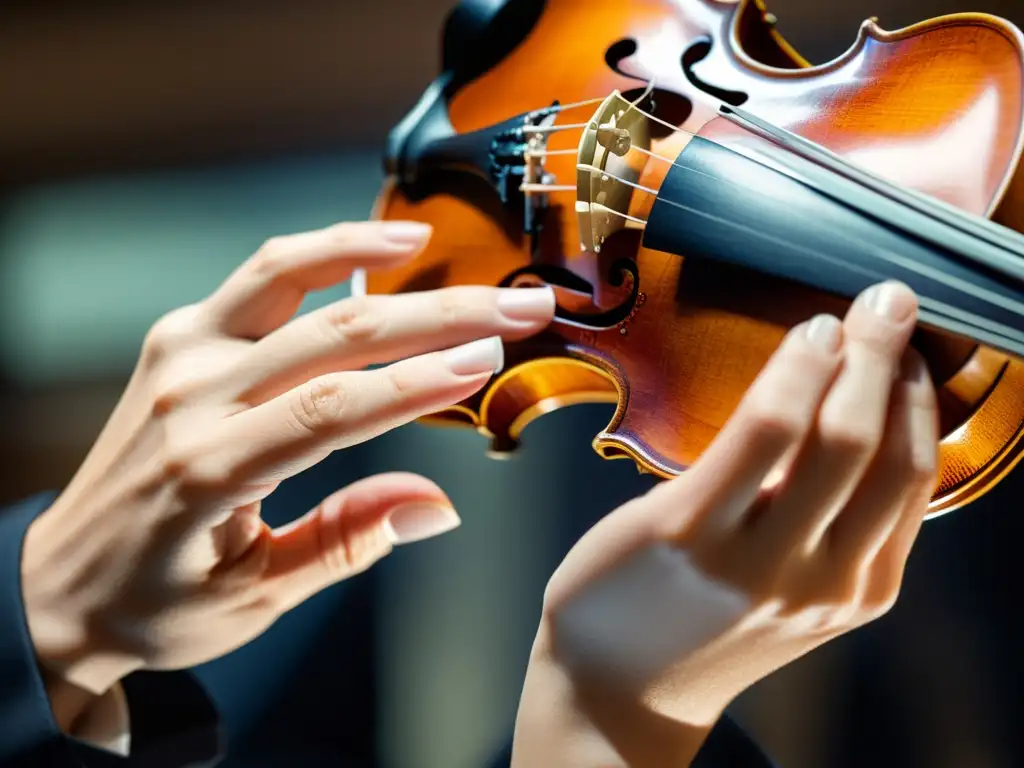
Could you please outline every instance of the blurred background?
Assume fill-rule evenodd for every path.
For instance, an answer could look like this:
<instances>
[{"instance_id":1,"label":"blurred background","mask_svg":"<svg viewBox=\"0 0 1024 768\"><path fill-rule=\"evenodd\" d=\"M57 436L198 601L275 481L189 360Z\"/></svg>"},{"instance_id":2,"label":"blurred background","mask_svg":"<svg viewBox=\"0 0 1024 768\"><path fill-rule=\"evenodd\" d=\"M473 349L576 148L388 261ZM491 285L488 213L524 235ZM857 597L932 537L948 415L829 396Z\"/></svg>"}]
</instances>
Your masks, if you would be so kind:
<instances>
[{"instance_id":1,"label":"blurred background","mask_svg":"<svg viewBox=\"0 0 1024 768\"><path fill-rule=\"evenodd\" d=\"M0 503L67 482L120 394L147 328L162 312L202 297L269 236L368 216L382 178L380 152L387 130L409 110L438 69L440 29L451 0L152 0L38 0L5 3L0 29ZM628 462L601 462L588 442L606 424L611 408L583 407L555 413L529 427L523 451L509 462L492 461L476 434L411 426L336 457L281 488L266 504L268 522L280 523L302 513L332 491L361 476L395 468L423 473L439 481L464 515L459 532L397 552L373 571L322 595L285 618L253 644L198 671L222 707L229 737L228 766L352 765L394 768L480 768L508 740L545 581L566 550L597 518L650 485ZM1018 525L1021 472L968 511L929 523L912 558L903 598L890 616L770 677L736 703L735 713L785 768L921 765L936 768L1024 766L1022 683ZM1021 0L772 0L782 33L810 60L821 63L846 50L869 15L891 29L949 11L989 11L1024 24ZM309 308L347 295L345 286L310 299Z\"/></svg>"}]
</instances>

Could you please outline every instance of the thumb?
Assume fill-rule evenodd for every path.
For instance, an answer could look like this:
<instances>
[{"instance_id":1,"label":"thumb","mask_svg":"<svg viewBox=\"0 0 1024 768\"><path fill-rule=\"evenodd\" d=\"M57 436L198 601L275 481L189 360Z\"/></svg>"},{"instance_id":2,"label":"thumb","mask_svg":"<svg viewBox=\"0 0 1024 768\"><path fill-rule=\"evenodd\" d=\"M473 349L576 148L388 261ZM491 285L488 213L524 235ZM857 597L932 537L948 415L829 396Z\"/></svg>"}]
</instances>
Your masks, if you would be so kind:
<instances>
[{"instance_id":1,"label":"thumb","mask_svg":"<svg viewBox=\"0 0 1024 768\"><path fill-rule=\"evenodd\" d=\"M410 543L442 534L457 527L461 521L447 497L436 484L420 476L403 473L389 473L361 480L329 496L315 508L297 520L272 532L268 565L265 575L268 590L276 591L288 610L329 586L364 571L390 552L393 546Z\"/></svg>"}]
</instances>

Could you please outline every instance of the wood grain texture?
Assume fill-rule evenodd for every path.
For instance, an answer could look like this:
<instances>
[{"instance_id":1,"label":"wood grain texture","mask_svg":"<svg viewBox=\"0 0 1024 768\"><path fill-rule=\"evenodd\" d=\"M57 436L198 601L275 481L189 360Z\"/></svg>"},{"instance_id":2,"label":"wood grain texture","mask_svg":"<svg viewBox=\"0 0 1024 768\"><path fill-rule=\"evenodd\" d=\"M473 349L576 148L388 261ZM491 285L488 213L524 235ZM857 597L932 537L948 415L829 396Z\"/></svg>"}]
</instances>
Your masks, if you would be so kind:
<instances>
[{"instance_id":1,"label":"wood grain texture","mask_svg":"<svg viewBox=\"0 0 1024 768\"><path fill-rule=\"evenodd\" d=\"M655 77L658 87L686 98L692 108L682 128L725 141L729 130L714 116L719 102L693 85L679 59L696 41L711 40L710 52L692 68L698 80L749 96L743 108L819 143L890 180L1020 229L1024 191L1018 169L1024 125L1024 45L1019 30L998 18L976 14L950 16L892 32L866 21L847 53L822 66L811 67L776 34L762 4L748 0L635 0L552 1L527 39L502 62L456 94L449 105L452 123L460 133L480 129L556 101L570 103L635 89ZM580 251L573 192L552 195L554 226L547 229L542 258L567 267L594 285L593 310L613 308L631 287L609 284L610 265L617 255L631 255L639 266L641 305L621 327L597 333L557 324L545 336L509 348L507 372L478 397L433 420L471 425L490 437L495 450L511 449L528 420L563 404L617 401L615 417L593 445L604 457L633 459L641 469L669 478L693 463L717 434L788 329L821 311L843 313L846 304L801 287L723 266L690 261L640 247L636 232L613 237L600 254ZM998 482L1019 460L1024 410L1024 364L956 340L923 333L915 343L928 358L940 389L945 437L941 449L941 479L933 498L933 515L965 505ZM493 284L530 262L525 243L506 213L488 202L438 194L414 203L389 186L379 199L378 214L385 218L423 220L435 226L435 238L421 260L402 270L368 276L369 292L395 292L461 284ZM575 156L548 157L548 168L562 184L575 182ZM655 140L654 152L674 158L686 143L687 134L677 133ZM604 53L621 39L635 40L635 52L611 70ZM668 166L651 161L639 182L656 190ZM579 131L554 134L550 149L575 148ZM645 219L652 200L638 193L629 213ZM591 116L584 110L561 114L558 122L578 124Z\"/></svg>"}]
</instances>

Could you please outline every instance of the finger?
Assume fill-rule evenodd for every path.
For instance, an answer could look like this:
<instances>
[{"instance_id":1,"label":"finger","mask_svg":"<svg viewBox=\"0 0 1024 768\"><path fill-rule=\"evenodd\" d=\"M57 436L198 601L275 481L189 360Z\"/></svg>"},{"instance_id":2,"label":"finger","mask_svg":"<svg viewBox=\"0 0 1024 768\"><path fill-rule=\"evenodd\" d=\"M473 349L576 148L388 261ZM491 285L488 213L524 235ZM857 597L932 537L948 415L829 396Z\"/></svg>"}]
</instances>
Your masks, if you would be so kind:
<instances>
[{"instance_id":1,"label":"finger","mask_svg":"<svg viewBox=\"0 0 1024 768\"><path fill-rule=\"evenodd\" d=\"M314 377L341 370L353 370L463 344L483 337L500 336L507 340L517 340L539 332L551 322L555 309L555 297L551 288L501 289L482 287L461 287L393 296L378 295L347 299L296 319L252 345L242 359L239 367L228 372L232 387L237 387L235 394L250 404L260 403Z\"/></svg>"},{"instance_id":2,"label":"finger","mask_svg":"<svg viewBox=\"0 0 1024 768\"><path fill-rule=\"evenodd\" d=\"M333 494L306 515L272 532L265 586L287 610L331 585L364 571L390 552L392 547L440 535L457 527L461 522L451 503L438 486L425 478L410 474L394 473L365 479Z\"/></svg>"},{"instance_id":3,"label":"finger","mask_svg":"<svg viewBox=\"0 0 1024 768\"><path fill-rule=\"evenodd\" d=\"M358 268L377 269L392 268L418 255L430 237L431 227L417 222L374 221L337 224L320 230L272 238L233 273L202 305L208 325L227 335L253 339L259 338L286 322L298 309L307 293L342 283Z\"/></svg>"},{"instance_id":4,"label":"finger","mask_svg":"<svg viewBox=\"0 0 1024 768\"><path fill-rule=\"evenodd\" d=\"M919 526L917 520L922 514L919 504L911 503L923 497L930 497L935 487L938 458L938 411L936 394L925 362L916 351L908 349L899 381L894 389L888 424L882 445L870 468L848 504L833 523L826 536L827 545L835 560L855 566L871 561L899 528L901 533L909 526ZM900 524L907 516L912 520Z\"/></svg>"},{"instance_id":5,"label":"finger","mask_svg":"<svg viewBox=\"0 0 1024 768\"><path fill-rule=\"evenodd\" d=\"M894 595L899 591L911 552L917 540L928 512L934 488L929 486L921 490L910 498L895 525L890 535L885 541L871 565L871 590L877 594Z\"/></svg>"},{"instance_id":6,"label":"finger","mask_svg":"<svg viewBox=\"0 0 1024 768\"><path fill-rule=\"evenodd\" d=\"M503 364L503 348L500 338L493 337L441 352L414 357L380 369L332 374L312 380L269 401L225 419L206 455L215 484L221 485L225 476L237 482L259 483L280 481L317 463L333 451L368 440L398 426L458 403L478 391Z\"/></svg>"},{"instance_id":7,"label":"finger","mask_svg":"<svg viewBox=\"0 0 1024 768\"><path fill-rule=\"evenodd\" d=\"M255 485L244 485L228 497L221 495L219 500L225 512L206 516L206 520L213 525L212 532L219 558L222 562L229 563L243 556L263 532L264 524L261 515L261 503L279 487L278 481L265 484Z\"/></svg>"},{"instance_id":8,"label":"finger","mask_svg":"<svg viewBox=\"0 0 1024 768\"><path fill-rule=\"evenodd\" d=\"M808 438L785 479L780 483L770 507L758 523L772 540L811 549L816 547L827 528L849 500L881 444L889 409L890 396L900 361L914 329L917 303L914 294L903 284L888 282L868 288L851 306L844 323L843 368L825 397Z\"/></svg>"},{"instance_id":9,"label":"finger","mask_svg":"<svg viewBox=\"0 0 1024 768\"><path fill-rule=\"evenodd\" d=\"M887 613L895 604L900 594L906 571L909 556L917 539L928 511L934 488L925 485L923 490L911 495L905 503L888 536L884 537L881 547L872 560L861 562L860 567L863 593L860 598L862 612L867 619L877 618Z\"/></svg>"},{"instance_id":10,"label":"finger","mask_svg":"<svg viewBox=\"0 0 1024 768\"><path fill-rule=\"evenodd\" d=\"M211 530L214 546L214 554L221 570L226 570L247 554L255 543L264 533L266 526L261 517L261 507L258 501L233 510L229 516Z\"/></svg>"},{"instance_id":11,"label":"finger","mask_svg":"<svg viewBox=\"0 0 1024 768\"><path fill-rule=\"evenodd\" d=\"M667 516L680 515L672 510L697 509L710 511L710 516L700 521L702 529L713 533L727 531L740 524L758 496L762 485L774 467L803 440L810 428L821 399L839 367L842 338L841 323L834 317L821 315L791 331L750 388L733 415L689 473L696 478L688 484L666 483L655 490L655 497L664 508ZM694 521L680 519L679 524L689 527Z\"/></svg>"}]
</instances>

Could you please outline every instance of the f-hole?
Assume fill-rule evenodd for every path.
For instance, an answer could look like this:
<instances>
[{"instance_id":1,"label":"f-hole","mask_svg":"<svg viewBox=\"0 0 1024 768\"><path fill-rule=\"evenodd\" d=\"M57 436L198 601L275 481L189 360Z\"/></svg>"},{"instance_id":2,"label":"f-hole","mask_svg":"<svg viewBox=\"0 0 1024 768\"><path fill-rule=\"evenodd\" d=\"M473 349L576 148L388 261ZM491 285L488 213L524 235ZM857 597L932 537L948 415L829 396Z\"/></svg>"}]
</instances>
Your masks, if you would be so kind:
<instances>
[{"instance_id":1,"label":"f-hole","mask_svg":"<svg viewBox=\"0 0 1024 768\"><path fill-rule=\"evenodd\" d=\"M684 52L681 58L681 65L685 76L695 87L733 106L740 106L748 100L748 95L742 92L720 88L704 81L697 77L693 71L693 67L710 53L712 45L711 41L705 38L695 42Z\"/></svg>"},{"instance_id":2,"label":"f-hole","mask_svg":"<svg viewBox=\"0 0 1024 768\"><path fill-rule=\"evenodd\" d=\"M658 88L654 88L646 99L639 102L637 106L661 120L677 128L681 127L689 117L692 112L693 106L689 98L676 93ZM646 128L653 140L663 140L674 132L664 124L653 121L648 121ZM637 88L623 92L622 97L628 101L633 102L642 96L647 89Z\"/></svg>"},{"instance_id":3,"label":"f-hole","mask_svg":"<svg viewBox=\"0 0 1024 768\"><path fill-rule=\"evenodd\" d=\"M610 69L623 76L633 79L639 79L634 76L623 71L620 66L623 61L631 57L637 52L638 48L636 41L629 38L624 38L612 44L607 50L605 56L605 60Z\"/></svg>"},{"instance_id":4,"label":"f-hole","mask_svg":"<svg viewBox=\"0 0 1024 768\"><path fill-rule=\"evenodd\" d=\"M642 109L668 124L678 127L682 126L692 113L693 106L691 100L677 93L655 87L647 98L637 104ZM638 77L623 70L622 63L634 55L638 49L637 41L625 37L608 47L605 56L606 64L615 72L629 79L643 81ZM672 130L664 125L652 121L648 127L652 139L661 140L672 134ZM621 93L623 98L632 102L642 97L647 88L638 87Z\"/></svg>"}]
</instances>

